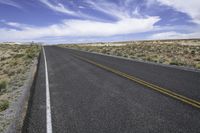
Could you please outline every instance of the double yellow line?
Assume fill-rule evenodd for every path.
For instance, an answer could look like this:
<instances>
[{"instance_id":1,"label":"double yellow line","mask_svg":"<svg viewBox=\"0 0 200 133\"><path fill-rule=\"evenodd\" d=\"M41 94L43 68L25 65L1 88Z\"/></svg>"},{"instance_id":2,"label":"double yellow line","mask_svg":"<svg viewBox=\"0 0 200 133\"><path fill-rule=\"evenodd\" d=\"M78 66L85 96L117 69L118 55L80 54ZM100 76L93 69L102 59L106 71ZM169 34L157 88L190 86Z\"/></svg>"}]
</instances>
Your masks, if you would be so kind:
<instances>
[{"instance_id":1,"label":"double yellow line","mask_svg":"<svg viewBox=\"0 0 200 133\"><path fill-rule=\"evenodd\" d=\"M111 72L116 74L120 76L128 79L135 82L147 87L153 90L161 93L162 94L166 95L175 99L183 102L184 103L188 104L199 109L200 109L200 102L189 98L182 95L176 93L167 89L163 88L153 84L140 79L135 77L119 71L104 65L98 63L83 57L76 55L72 55L75 56L77 58L78 58L84 61L99 67L103 69Z\"/></svg>"}]
</instances>

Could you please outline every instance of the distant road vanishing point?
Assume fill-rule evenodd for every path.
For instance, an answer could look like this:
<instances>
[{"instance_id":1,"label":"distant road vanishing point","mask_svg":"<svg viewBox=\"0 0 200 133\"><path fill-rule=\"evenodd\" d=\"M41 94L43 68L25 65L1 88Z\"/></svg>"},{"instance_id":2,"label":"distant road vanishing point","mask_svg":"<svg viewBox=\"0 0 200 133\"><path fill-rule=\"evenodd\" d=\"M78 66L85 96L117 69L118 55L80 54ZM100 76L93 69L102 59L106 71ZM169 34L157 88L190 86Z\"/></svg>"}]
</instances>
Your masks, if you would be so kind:
<instances>
[{"instance_id":1,"label":"distant road vanishing point","mask_svg":"<svg viewBox=\"0 0 200 133\"><path fill-rule=\"evenodd\" d=\"M36 76L36 80L32 91L28 114L23 129L23 133L138 133L136 132L145 133L149 132L158 133L169 133L173 132L190 133L196 133L200 132L200 72L191 70L186 70L177 68L125 59L108 56L52 46L45 46L40 56L38 72Z\"/></svg>"}]
</instances>

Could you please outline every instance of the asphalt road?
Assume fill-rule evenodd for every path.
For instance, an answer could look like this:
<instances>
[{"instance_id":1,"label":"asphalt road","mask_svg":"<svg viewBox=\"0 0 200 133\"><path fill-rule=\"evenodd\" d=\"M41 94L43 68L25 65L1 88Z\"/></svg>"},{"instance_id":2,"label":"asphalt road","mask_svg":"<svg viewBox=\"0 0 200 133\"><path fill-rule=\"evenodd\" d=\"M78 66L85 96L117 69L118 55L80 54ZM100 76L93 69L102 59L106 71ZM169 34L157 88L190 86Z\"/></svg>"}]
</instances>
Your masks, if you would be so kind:
<instances>
[{"instance_id":1,"label":"asphalt road","mask_svg":"<svg viewBox=\"0 0 200 133\"><path fill-rule=\"evenodd\" d=\"M127 60L94 54L56 47L45 47L48 72L50 97L51 108L52 128L52 133L133 133L137 132L144 133L150 132L157 133L163 132L169 133L173 132L180 133L200 133L200 109L197 108L179 100L163 94L157 91L148 88L148 87L113 73L81 59L76 57L78 56L131 75L153 84L170 90L176 93L198 101L200 101L200 72L187 71L179 69L134 61ZM46 110L46 91L44 54L42 53L35 85L32 95L30 110L27 115L27 120L24 124L24 133L47 133Z\"/></svg>"}]
</instances>

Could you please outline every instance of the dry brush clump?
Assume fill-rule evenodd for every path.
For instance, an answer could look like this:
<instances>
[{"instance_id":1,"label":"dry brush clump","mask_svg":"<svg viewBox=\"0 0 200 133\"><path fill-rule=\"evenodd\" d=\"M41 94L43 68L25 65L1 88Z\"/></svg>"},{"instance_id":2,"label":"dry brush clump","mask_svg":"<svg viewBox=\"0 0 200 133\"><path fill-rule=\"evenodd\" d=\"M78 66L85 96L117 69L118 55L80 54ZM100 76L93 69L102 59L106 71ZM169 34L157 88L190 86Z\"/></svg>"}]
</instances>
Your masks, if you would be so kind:
<instances>
[{"instance_id":1,"label":"dry brush clump","mask_svg":"<svg viewBox=\"0 0 200 133\"><path fill-rule=\"evenodd\" d=\"M115 42L113 46L112 43L102 45L94 45L96 44L88 45L60 45L62 46L86 51L107 54L112 55L121 56L134 59L147 61L159 63L172 65L185 66L200 69L200 40L168 40L164 41L144 41L132 42L128 42L118 43L121 44L117 46Z\"/></svg>"},{"instance_id":2,"label":"dry brush clump","mask_svg":"<svg viewBox=\"0 0 200 133\"><path fill-rule=\"evenodd\" d=\"M6 110L9 106L9 101L7 100L0 100L0 112Z\"/></svg>"}]
</instances>

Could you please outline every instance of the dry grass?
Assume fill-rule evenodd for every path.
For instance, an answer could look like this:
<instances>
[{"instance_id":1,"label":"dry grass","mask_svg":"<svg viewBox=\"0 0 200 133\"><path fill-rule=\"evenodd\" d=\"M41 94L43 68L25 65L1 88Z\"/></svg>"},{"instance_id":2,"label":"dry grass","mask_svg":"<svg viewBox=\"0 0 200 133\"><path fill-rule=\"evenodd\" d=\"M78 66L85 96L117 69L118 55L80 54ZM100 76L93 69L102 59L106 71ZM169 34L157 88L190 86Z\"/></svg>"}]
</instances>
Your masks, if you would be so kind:
<instances>
[{"instance_id":1,"label":"dry grass","mask_svg":"<svg viewBox=\"0 0 200 133\"><path fill-rule=\"evenodd\" d=\"M106 54L120 56L134 59L147 61L165 64L190 67L200 69L200 40L166 40L162 41L146 41L130 42L110 43L92 44L72 45L60 45L63 47L67 47L86 51Z\"/></svg>"},{"instance_id":2,"label":"dry grass","mask_svg":"<svg viewBox=\"0 0 200 133\"><path fill-rule=\"evenodd\" d=\"M29 69L31 64L32 64L33 59L38 56L39 52L39 46L33 45L13 45L1 44L0 47L0 98L4 93L8 93L14 90L23 85L24 80L26 79L25 74ZM6 100L8 99L3 99Z\"/></svg>"},{"instance_id":3,"label":"dry grass","mask_svg":"<svg viewBox=\"0 0 200 133\"><path fill-rule=\"evenodd\" d=\"M15 111L13 107L16 102L20 96L22 89L22 87L26 80L28 76L28 73L30 69L33 62L39 54L40 48L38 45L18 45L0 44L0 132L3 132L8 126L15 118Z\"/></svg>"}]
</instances>

